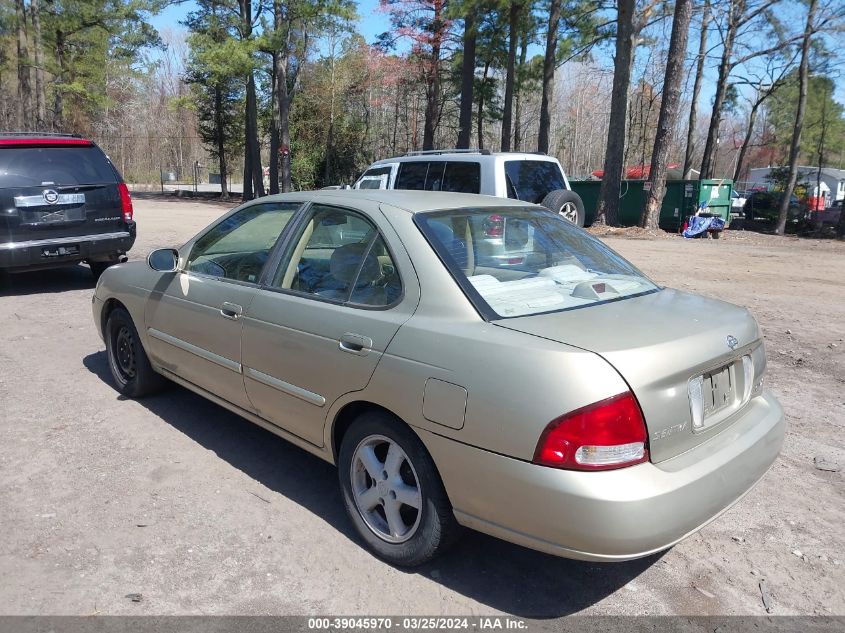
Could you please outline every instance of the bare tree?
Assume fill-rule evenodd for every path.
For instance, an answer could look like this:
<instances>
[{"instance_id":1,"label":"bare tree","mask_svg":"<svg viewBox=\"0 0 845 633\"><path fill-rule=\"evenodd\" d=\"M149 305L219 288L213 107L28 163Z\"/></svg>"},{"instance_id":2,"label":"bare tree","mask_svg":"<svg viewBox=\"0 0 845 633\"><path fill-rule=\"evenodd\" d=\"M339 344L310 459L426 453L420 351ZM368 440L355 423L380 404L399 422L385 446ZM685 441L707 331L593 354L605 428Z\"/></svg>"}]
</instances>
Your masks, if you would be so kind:
<instances>
[{"instance_id":1,"label":"bare tree","mask_svg":"<svg viewBox=\"0 0 845 633\"><path fill-rule=\"evenodd\" d=\"M704 0L699 37L699 46L696 58L695 75L692 93L688 124L685 154L682 172L684 178L688 180L692 167L692 160L695 147L694 142L697 122L698 104L704 73L704 67L707 51L708 28L711 15L711 0Z\"/></svg>"},{"instance_id":2,"label":"bare tree","mask_svg":"<svg viewBox=\"0 0 845 633\"><path fill-rule=\"evenodd\" d=\"M456 148L469 149L472 128L473 98L473 90L475 77L476 57L476 43L477 35L475 19L475 8L474 3L468 3L464 18L463 49L462 54L460 104L457 144Z\"/></svg>"},{"instance_id":3,"label":"bare tree","mask_svg":"<svg viewBox=\"0 0 845 633\"><path fill-rule=\"evenodd\" d=\"M33 52L35 75L35 95L36 99L35 120L35 127L39 130L44 130L46 123L46 91L44 73L43 47L40 16L41 11L40 9L39 0L30 0L30 10L33 33Z\"/></svg>"},{"instance_id":4,"label":"bare tree","mask_svg":"<svg viewBox=\"0 0 845 633\"><path fill-rule=\"evenodd\" d=\"M596 222L614 225L618 223L618 209L623 167L626 132L626 118L628 102L628 93L633 62L635 41L647 21L656 1L651 0L638 15L636 0L618 0L617 24L612 95L602 182L597 210Z\"/></svg>"},{"instance_id":5,"label":"bare tree","mask_svg":"<svg viewBox=\"0 0 845 633\"><path fill-rule=\"evenodd\" d=\"M797 51L785 55L780 51L769 56L762 72L756 74L738 78L737 85L745 85L751 87L754 91L754 95L750 100L750 110L744 137L736 162L733 177L734 182L739 181L744 169L746 157L751 144L760 108L765 102L777 89L783 85L797 58Z\"/></svg>"},{"instance_id":6,"label":"bare tree","mask_svg":"<svg viewBox=\"0 0 845 633\"><path fill-rule=\"evenodd\" d=\"M542 96L538 137L538 152L549 153L549 136L551 120L550 110L554 97L554 78L556 67L556 53L558 37L558 32L561 14L561 0L551 0L543 66Z\"/></svg>"},{"instance_id":7,"label":"bare tree","mask_svg":"<svg viewBox=\"0 0 845 633\"><path fill-rule=\"evenodd\" d=\"M501 139L501 151L506 152L511 150L513 104L516 68L516 58L520 15L523 7L521 3L514 0L511 0L509 8L509 39L505 86L504 104L502 120Z\"/></svg>"},{"instance_id":8,"label":"bare tree","mask_svg":"<svg viewBox=\"0 0 845 633\"><path fill-rule=\"evenodd\" d=\"M19 125L22 130L32 129L32 95L30 77L31 71L27 43L27 14L24 0L16 0L17 52L18 84L19 112Z\"/></svg>"},{"instance_id":9,"label":"bare tree","mask_svg":"<svg viewBox=\"0 0 845 633\"><path fill-rule=\"evenodd\" d=\"M796 184L798 172L798 160L806 106L809 75L809 63L811 40L816 31L815 17L818 6L818 0L809 0L808 4L806 21L801 44L801 60L799 66L799 96L789 155L788 178L780 201L776 231L780 235L784 235L790 201Z\"/></svg>"},{"instance_id":10,"label":"bare tree","mask_svg":"<svg viewBox=\"0 0 845 633\"><path fill-rule=\"evenodd\" d=\"M659 221L660 211L665 191L666 169L671 140L677 121L679 107L684 60L686 53L689 28L692 12L692 0L676 0L665 76L657 130L651 160L651 166L648 180L649 186L641 216L640 225L644 228L657 228Z\"/></svg>"}]
</instances>

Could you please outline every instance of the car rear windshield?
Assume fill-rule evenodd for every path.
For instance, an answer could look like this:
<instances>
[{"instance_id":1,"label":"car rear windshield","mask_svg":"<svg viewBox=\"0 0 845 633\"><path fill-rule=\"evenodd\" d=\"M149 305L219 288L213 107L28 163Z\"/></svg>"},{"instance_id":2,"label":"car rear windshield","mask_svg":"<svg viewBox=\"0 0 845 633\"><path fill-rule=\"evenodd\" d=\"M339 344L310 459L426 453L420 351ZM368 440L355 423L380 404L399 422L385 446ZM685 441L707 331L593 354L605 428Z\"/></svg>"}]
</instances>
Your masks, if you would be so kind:
<instances>
[{"instance_id":1,"label":"car rear windshield","mask_svg":"<svg viewBox=\"0 0 845 633\"><path fill-rule=\"evenodd\" d=\"M557 163L550 161L526 160L511 160L504 163L508 196L507 197L537 204L541 203L549 192L566 188L561 168Z\"/></svg>"},{"instance_id":2,"label":"car rear windshield","mask_svg":"<svg viewBox=\"0 0 845 633\"><path fill-rule=\"evenodd\" d=\"M513 317L580 308L652 292L660 289L631 264L600 241L553 213L533 207L468 208L416 214L415 221L438 255L482 315L489 319Z\"/></svg>"},{"instance_id":3,"label":"car rear windshield","mask_svg":"<svg viewBox=\"0 0 845 633\"><path fill-rule=\"evenodd\" d=\"M77 146L13 147L0 147L0 188L24 187L54 185L53 186L113 183L117 181L117 177L102 151L96 146Z\"/></svg>"}]
</instances>

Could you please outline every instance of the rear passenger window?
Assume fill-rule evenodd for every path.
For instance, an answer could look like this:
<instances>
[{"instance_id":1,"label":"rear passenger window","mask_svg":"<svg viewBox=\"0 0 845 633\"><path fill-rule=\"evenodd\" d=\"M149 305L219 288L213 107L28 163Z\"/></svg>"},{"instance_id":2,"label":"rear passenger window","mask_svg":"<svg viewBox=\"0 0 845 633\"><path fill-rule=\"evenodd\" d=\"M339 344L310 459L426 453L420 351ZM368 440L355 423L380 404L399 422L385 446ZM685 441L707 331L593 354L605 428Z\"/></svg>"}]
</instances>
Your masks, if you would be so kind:
<instances>
[{"instance_id":1,"label":"rear passenger window","mask_svg":"<svg viewBox=\"0 0 845 633\"><path fill-rule=\"evenodd\" d=\"M444 170L447 164L446 162L442 161L429 163L425 186L425 190L430 191L440 191L442 186Z\"/></svg>"},{"instance_id":2,"label":"rear passenger window","mask_svg":"<svg viewBox=\"0 0 845 633\"><path fill-rule=\"evenodd\" d=\"M441 190L452 192L472 193L476 194L480 193L480 164L476 162L451 162L446 165L445 173Z\"/></svg>"},{"instance_id":3,"label":"rear passenger window","mask_svg":"<svg viewBox=\"0 0 845 633\"><path fill-rule=\"evenodd\" d=\"M428 162L403 162L400 165L395 187L396 189L425 190L426 177L428 170Z\"/></svg>"},{"instance_id":4,"label":"rear passenger window","mask_svg":"<svg viewBox=\"0 0 845 633\"><path fill-rule=\"evenodd\" d=\"M480 193L480 164L476 162L457 162L435 161L427 162L418 161L401 163L395 189L403 189L473 193Z\"/></svg>"}]
</instances>

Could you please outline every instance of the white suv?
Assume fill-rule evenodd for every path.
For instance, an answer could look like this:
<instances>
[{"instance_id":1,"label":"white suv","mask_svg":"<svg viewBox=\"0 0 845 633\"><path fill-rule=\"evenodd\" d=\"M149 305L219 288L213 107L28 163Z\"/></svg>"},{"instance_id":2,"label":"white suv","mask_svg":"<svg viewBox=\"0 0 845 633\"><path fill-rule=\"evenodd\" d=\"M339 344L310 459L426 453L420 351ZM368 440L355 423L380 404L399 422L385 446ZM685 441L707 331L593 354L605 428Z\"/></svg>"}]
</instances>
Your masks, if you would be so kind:
<instances>
[{"instance_id":1,"label":"white suv","mask_svg":"<svg viewBox=\"0 0 845 633\"><path fill-rule=\"evenodd\" d=\"M352 186L356 189L399 189L462 192L517 199L543 205L579 226L584 226L586 218L582 199L570 189L568 180L558 160L542 154L509 152L496 154L485 150L432 150L408 153L404 156L375 161Z\"/></svg>"}]
</instances>

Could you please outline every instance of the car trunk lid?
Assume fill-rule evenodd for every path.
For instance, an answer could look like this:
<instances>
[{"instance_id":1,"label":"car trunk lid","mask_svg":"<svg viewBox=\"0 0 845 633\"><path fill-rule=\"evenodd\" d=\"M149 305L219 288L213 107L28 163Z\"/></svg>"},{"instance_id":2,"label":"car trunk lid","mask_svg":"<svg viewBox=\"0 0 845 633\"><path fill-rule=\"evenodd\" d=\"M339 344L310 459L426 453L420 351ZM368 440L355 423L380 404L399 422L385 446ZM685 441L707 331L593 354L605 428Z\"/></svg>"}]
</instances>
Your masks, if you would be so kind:
<instances>
[{"instance_id":1,"label":"car trunk lid","mask_svg":"<svg viewBox=\"0 0 845 633\"><path fill-rule=\"evenodd\" d=\"M716 300L670 289L665 289L649 294L573 310L494 321L496 325L564 343L597 353L614 366L628 384L640 403L649 433L649 449L653 463L666 460L694 447L732 423L747 402L746 383L754 383L764 371L765 359L756 322L746 309ZM702 393L700 402L704 406L702 428L694 428L690 392L691 380ZM741 358L749 354L757 378L747 379Z\"/></svg>"}]
</instances>

